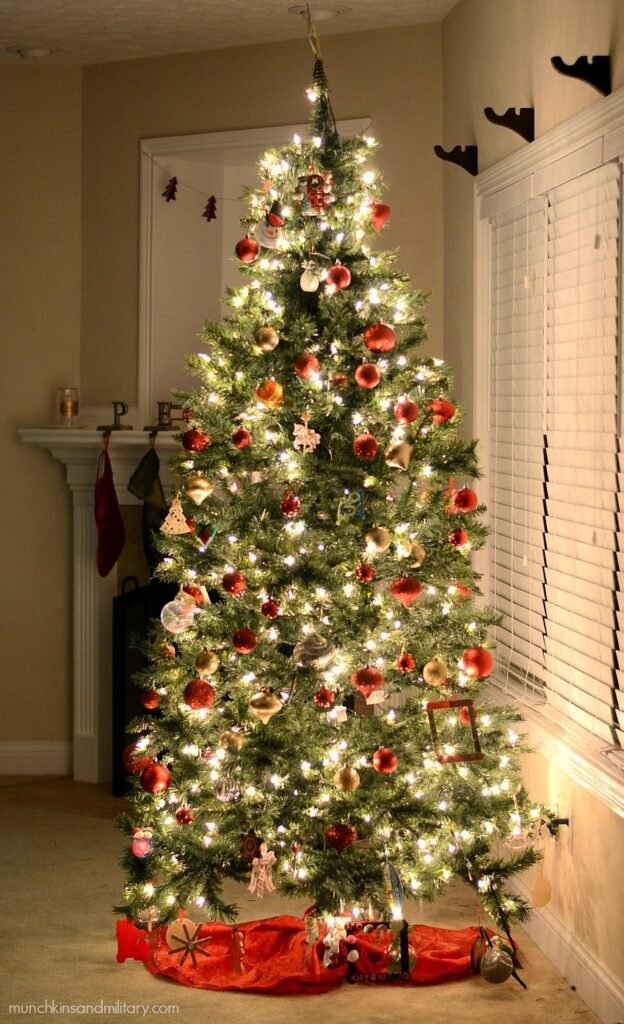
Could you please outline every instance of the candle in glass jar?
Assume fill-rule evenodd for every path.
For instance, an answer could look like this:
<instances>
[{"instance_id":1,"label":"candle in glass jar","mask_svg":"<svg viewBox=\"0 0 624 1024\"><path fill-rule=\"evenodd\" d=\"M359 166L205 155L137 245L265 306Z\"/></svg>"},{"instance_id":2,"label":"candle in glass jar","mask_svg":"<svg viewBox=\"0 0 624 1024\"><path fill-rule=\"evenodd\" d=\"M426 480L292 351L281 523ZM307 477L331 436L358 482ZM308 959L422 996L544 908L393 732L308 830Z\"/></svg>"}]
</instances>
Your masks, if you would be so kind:
<instances>
[{"instance_id":1,"label":"candle in glass jar","mask_svg":"<svg viewBox=\"0 0 624 1024\"><path fill-rule=\"evenodd\" d=\"M75 425L79 410L78 388L74 387L57 388L57 416L59 426L70 427Z\"/></svg>"}]
</instances>

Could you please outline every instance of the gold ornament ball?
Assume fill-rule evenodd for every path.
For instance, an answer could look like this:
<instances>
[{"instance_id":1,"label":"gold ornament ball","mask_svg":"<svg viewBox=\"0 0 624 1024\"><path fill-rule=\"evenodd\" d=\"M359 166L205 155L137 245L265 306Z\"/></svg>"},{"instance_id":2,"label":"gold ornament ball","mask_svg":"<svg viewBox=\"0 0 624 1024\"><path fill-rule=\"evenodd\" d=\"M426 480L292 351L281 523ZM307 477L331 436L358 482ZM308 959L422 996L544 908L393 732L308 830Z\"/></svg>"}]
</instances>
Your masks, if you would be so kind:
<instances>
[{"instance_id":1,"label":"gold ornament ball","mask_svg":"<svg viewBox=\"0 0 624 1024\"><path fill-rule=\"evenodd\" d=\"M448 680L448 670L446 666L441 660L434 658L425 664L423 670L423 677L426 683L431 686L441 686Z\"/></svg>"},{"instance_id":2,"label":"gold ornament ball","mask_svg":"<svg viewBox=\"0 0 624 1024\"><path fill-rule=\"evenodd\" d=\"M512 974L514 965L511 956L505 951L499 947L493 945L484 952L479 965L479 974L488 982L494 984L500 984L505 982Z\"/></svg>"},{"instance_id":3,"label":"gold ornament ball","mask_svg":"<svg viewBox=\"0 0 624 1024\"><path fill-rule=\"evenodd\" d=\"M237 752L241 750L244 742L244 736L239 732L232 729L227 729L221 736L219 740L219 747L222 749L229 750L233 752Z\"/></svg>"},{"instance_id":4,"label":"gold ornament ball","mask_svg":"<svg viewBox=\"0 0 624 1024\"><path fill-rule=\"evenodd\" d=\"M367 548L370 552L379 554L385 552L392 542L392 535L385 527L375 527L365 535Z\"/></svg>"},{"instance_id":5,"label":"gold ornament ball","mask_svg":"<svg viewBox=\"0 0 624 1024\"><path fill-rule=\"evenodd\" d=\"M205 499L213 494L216 485L201 474L193 474L187 478L185 484L185 492L190 499L198 506L202 504Z\"/></svg>"},{"instance_id":6,"label":"gold ornament ball","mask_svg":"<svg viewBox=\"0 0 624 1024\"><path fill-rule=\"evenodd\" d=\"M272 694L265 690L261 690L249 699L248 704L249 710L259 718L265 725L282 709L283 705L282 701L276 695Z\"/></svg>"},{"instance_id":7,"label":"gold ornament ball","mask_svg":"<svg viewBox=\"0 0 624 1024\"><path fill-rule=\"evenodd\" d=\"M407 471L413 451L413 446L404 441L400 443L391 445L386 448L384 454L384 458L387 465L392 468L396 468L402 471Z\"/></svg>"},{"instance_id":8,"label":"gold ornament ball","mask_svg":"<svg viewBox=\"0 0 624 1024\"><path fill-rule=\"evenodd\" d=\"M263 352L266 353L273 351L279 343L279 336L276 330L269 326L264 326L257 329L254 336L257 347Z\"/></svg>"},{"instance_id":9,"label":"gold ornament ball","mask_svg":"<svg viewBox=\"0 0 624 1024\"><path fill-rule=\"evenodd\" d=\"M410 560L410 566L414 568L419 568L425 560L427 552L425 548L420 543L415 541L410 543L407 552L407 556Z\"/></svg>"},{"instance_id":10,"label":"gold ornament ball","mask_svg":"<svg viewBox=\"0 0 624 1024\"><path fill-rule=\"evenodd\" d=\"M344 792L349 793L353 792L360 786L360 775L354 768L348 766L338 769L333 778L333 781L337 788Z\"/></svg>"},{"instance_id":11,"label":"gold ornament ball","mask_svg":"<svg viewBox=\"0 0 624 1024\"><path fill-rule=\"evenodd\" d=\"M204 649L198 656L195 663L195 667L200 675L213 675L217 670L219 666L219 659L215 652L211 651L207 648Z\"/></svg>"}]
</instances>

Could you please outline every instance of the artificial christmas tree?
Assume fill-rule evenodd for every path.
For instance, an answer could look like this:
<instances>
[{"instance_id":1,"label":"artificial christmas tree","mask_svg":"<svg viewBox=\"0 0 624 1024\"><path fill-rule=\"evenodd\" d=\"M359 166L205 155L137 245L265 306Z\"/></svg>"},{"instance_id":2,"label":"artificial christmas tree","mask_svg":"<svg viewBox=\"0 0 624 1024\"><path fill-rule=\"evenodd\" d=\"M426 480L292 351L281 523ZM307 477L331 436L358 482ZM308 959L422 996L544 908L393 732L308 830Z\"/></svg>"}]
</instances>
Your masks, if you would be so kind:
<instances>
[{"instance_id":1,"label":"artificial christmas tree","mask_svg":"<svg viewBox=\"0 0 624 1024\"><path fill-rule=\"evenodd\" d=\"M469 554L484 543L486 532L472 482L479 477L474 442L459 440L449 367L417 352L425 336L424 298L396 267L396 254L379 250L373 242L390 217L379 175L369 163L376 147L373 138L338 138L322 62L318 53L309 97L313 105L311 138L263 155L259 188L249 189L245 236L234 248L247 282L227 295L231 316L204 327L202 352L188 360L200 388L183 396L188 427L174 468L180 483L175 532L167 536L160 578L180 584L151 640L151 664L139 683L157 698L156 710L134 722L132 814L121 823L129 839L123 912L140 926L163 929L183 912L228 921L238 913L220 894L225 877L246 883L258 897L275 885L285 894L308 897L314 910L300 930L302 957L326 926L325 916L346 913L365 918L403 920L402 894L434 899L456 873L475 887L486 910L504 930L528 912L523 900L505 889L507 877L535 862L536 853L522 842L541 813L529 803L518 779L517 712L483 703L480 694L493 666L486 633L496 616L473 600L480 592ZM341 936L335 928L323 954L326 968L340 960ZM396 928L388 949L401 946Z\"/></svg>"}]
</instances>

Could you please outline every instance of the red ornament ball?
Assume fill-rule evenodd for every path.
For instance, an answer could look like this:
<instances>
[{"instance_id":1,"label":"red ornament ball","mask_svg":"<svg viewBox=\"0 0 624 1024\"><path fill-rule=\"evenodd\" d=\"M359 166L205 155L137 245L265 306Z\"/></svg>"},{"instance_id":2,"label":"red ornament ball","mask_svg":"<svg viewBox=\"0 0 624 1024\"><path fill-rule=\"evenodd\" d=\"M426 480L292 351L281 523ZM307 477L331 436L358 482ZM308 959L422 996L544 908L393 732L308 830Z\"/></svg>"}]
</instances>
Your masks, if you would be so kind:
<instances>
[{"instance_id":1,"label":"red ornament ball","mask_svg":"<svg viewBox=\"0 0 624 1024\"><path fill-rule=\"evenodd\" d=\"M417 404L409 399L405 399L397 403L394 408L394 417L400 422L407 423L411 423L415 421L419 415L419 408Z\"/></svg>"},{"instance_id":2,"label":"red ornament ball","mask_svg":"<svg viewBox=\"0 0 624 1024\"><path fill-rule=\"evenodd\" d=\"M352 826L345 823L336 823L328 828L324 834L327 846L337 850L338 853L342 853L346 848L357 840L357 830Z\"/></svg>"},{"instance_id":3,"label":"red ornament ball","mask_svg":"<svg viewBox=\"0 0 624 1024\"><path fill-rule=\"evenodd\" d=\"M371 203L371 222L375 230L379 233L391 215L391 210L388 205L379 201L375 201Z\"/></svg>"},{"instance_id":4,"label":"red ornament ball","mask_svg":"<svg viewBox=\"0 0 624 1024\"><path fill-rule=\"evenodd\" d=\"M380 671L370 666L366 666L357 670L352 674L351 681L355 688L367 699L373 691L377 690L383 687L384 681L384 677Z\"/></svg>"},{"instance_id":5,"label":"red ornament ball","mask_svg":"<svg viewBox=\"0 0 624 1024\"><path fill-rule=\"evenodd\" d=\"M391 774L396 770L398 763L398 759L392 750L386 747L380 747L375 753L372 758L372 763L375 770L380 773L385 774Z\"/></svg>"},{"instance_id":6,"label":"red ornament ball","mask_svg":"<svg viewBox=\"0 0 624 1024\"><path fill-rule=\"evenodd\" d=\"M470 709L468 706L464 706L460 709L459 716L459 721L462 726L471 726ZM478 719L478 713L473 708L473 714L475 721Z\"/></svg>"},{"instance_id":7,"label":"red ornament ball","mask_svg":"<svg viewBox=\"0 0 624 1024\"><path fill-rule=\"evenodd\" d=\"M254 239L246 237L238 242L235 247L235 252L238 258L243 262L252 262L257 258L259 251L259 245Z\"/></svg>"},{"instance_id":8,"label":"red ornament ball","mask_svg":"<svg viewBox=\"0 0 624 1024\"><path fill-rule=\"evenodd\" d=\"M300 510L300 500L298 496L289 492L285 492L281 501L280 508L283 515L288 518L292 518L296 516Z\"/></svg>"},{"instance_id":9,"label":"red ornament ball","mask_svg":"<svg viewBox=\"0 0 624 1024\"><path fill-rule=\"evenodd\" d=\"M171 776L169 769L164 765L154 762L147 765L141 773L140 782L142 789L151 794L159 794L165 792L169 787Z\"/></svg>"},{"instance_id":10,"label":"red ornament ball","mask_svg":"<svg viewBox=\"0 0 624 1024\"><path fill-rule=\"evenodd\" d=\"M174 645L168 642L163 642L160 647L160 652L163 657L169 659L175 658L177 653Z\"/></svg>"},{"instance_id":11,"label":"red ornament ball","mask_svg":"<svg viewBox=\"0 0 624 1024\"><path fill-rule=\"evenodd\" d=\"M428 411L432 413L432 419L434 423L438 425L449 420L455 415L456 409L454 405L448 401L439 399L430 401L427 405Z\"/></svg>"},{"instance_id":12,"label":"red ornament ball","mask_svg":"<svg viewBox=\"0 0 624 1024\"><path fill-rule=\"evenodd\" d=\"M367 583L372 581L375 577L375 570L373 566L367 563L360 562L356 568L355 573L357 580L362 583Z\"/></svg>"},{"instance_id":13,"label":"red ornament ball","mask_svg":"<svg viewBox=\"0 0 624 1024\"><path fill-rule=\"evenodd\" d=\"M243 627L235 632L233 639L234 648L238 654L247 654L253 651L257 643L257 638L255 633L248 627Z\"/></svg>"},{"instance_id":14,"label":"red ornament ball","mask_svg":"<svg viewBox=\"0 0 624 1024\"><path fill-rule=\"evenodd\" d=\"M354 375L356 383L363 388L368 389L373 389L378 385L381 379L381 374L377 367L373 364L368 363L364 363L357 368Z\"/></svg>"},{"instance_id":15,"label":"red ornament ball","mask_svg":"<svg viewBox=\"0 0 624 1024\"><path fill-rule=\"evenodd\" d=\"M201 452L211 441L211 436L197 428L193 428L184 432L182 439L183 446L187 451L194 452Z\"/></svg>"},{"instance_id":16,"label":"red ornament ball","mask_svg":"<svg viewBox=\"0 0 624 1024\"><path fill-rule=\"evenodd\" d=\"M464 650L461 665L464 672L470 677L475 678L485 677L491 674L494 667L494 660L492 655L489 650L481 647L477 647Z\"/></svg>"},{"instance_id":17,"label":"red ornament ball","mask_svg":"<svg viewBox=\"0 0 624 1024\"><path fill-rule=\"evenodd\" d=\"M308 353L304 353L297 358L294 365L296 375L303 379L308 379L314 374L320 372L320 364L315 355Z\"/></svg>"},{"instance_id":18,"label":"red ornament ball","mask_svg":"<svg viewBox=\"0 0 624 1024\"><path fill-rule=\"evenodd\" d=\"M314 702L319 708L326 709L332 706L335 700L335 696L334 692L325 687L322 687L314 693Z\"/></svg>"},{"instance_id":19,"label":"red ornament ball","mask_svg":"<svg viewBox=\"0 0 624 1024\"><path fill-rule=\"evenodd\" d=\"M265 617L270 620L274 620L278 615L280 611L280 605L273 599L270 598L262 603L260 610Z\"/></svg>"},{"instance_id":20,"label":"red ornament ball","mask_svg":"<svg viewBox=\"0 0 624 1024\"><path fill-rule=\"evenodd\" d=\"M406 674L414 669L416 664L414 659L408 652L403 652L397 657L395 664L397 669L404 674Z\"/></svg>"},{"instance_id":21,"label":"red ornament ball","mask_svg":"<svg viewBox=\"0 0 624 1024\"><path fill-rule=\"evenodd\" d=\"M192 710L200 710L209 708L213 706L215 699L215 692L213 686L204 679L197 678L188 683L185 688L183 695L186 706Z\"/></svg>"},{"instance_id":22,"label":"red ornament ball","mask_svg":"<svg viewBox=\"0 0 624 1024\"><path fill-rule=\"evenodd\" d=\"M353 450L356 456L360 458L367 459L374 458L379 450L379 446L377 440L370 434L361 434L356 437L353 443Z\"/></svg>"},{"instance_id":23,"label":"red ornament ball","mask_svg":"<svg viewBox=\"0 0 624 1024\"><path fill-rule=\"evenodd\" d=\"M340 291L348 287L351 282L351 274L348 268L339 263L335 263L328 271L326 277L326 283L336 291Z\"/></svg>"},{"instance_id":24,"label":"red ornament ball","mask_svg":"<svg viewBox=\"0 0 624 1024\"><path fill-rule=\"evenodd\" d=\"M159 708L159 695L156 689L148 689L142 694L141 700L144 708L148 710L153 710Z\"/></svg>"},{"instance_id":25,"label":"red ornament ball","mask_svg":"<svg viewBox=\"0 0 624 1024\"><path fill-rule=\"evenodd\" d=\"M122 755L122 763L127 773L132 774L139 774L149 765L153 763L153 757L147 754L145 750L137 749L138 741L134 741L125 748Z\"/></svg>"},{"instance_id":26,"label":"red ornament ball","mask_svg":"<svg viewBox=\"0 0 624 1024\"><path fill-rule=\"evenodd\" d=\"M232 596L238 596L245 592L247 584L244 575L240 572L236 570L231 570L222 576L222 586L225 591Z\"/></svg>"},{"instance_id":27,"label":"red ornament ball","mask_svg":"<svg viewBox=\"0 0 624 1024\"><path fill-rule=\"evenodd\" d=\"M460 583L453 583L449 585L447 592L452 598L459 599L468 599L471 595L471 590L467 585Z\"/></svg>"},{"instance_id":28,"label":"red ornament ball","mask_svg":"<svg viewBox=\"0 0 624 1024\"><path fill-rule=\"evenodd\" d=\"M199 604L205 603L205 596L200 588L192 584L188 584L183 586L182 590L191 597Z\"/></svg>"},{"instance_id":29,"label":"red ornament ball","mask_svg":"<svg viewBox=\"0 0 624 1024\"><path fill-rule=\"evenodd\" d=\"M246 428L242 427L236 430L232 435L232 441L235 447L239 449L245 449L250 445L252 438L251 433Z\"/></svg>"},{"instance_id":30,"label":"red ornament ball","mask_svg":"<svg viewBox=\"0 0 624 1024\"><path fill-rule=\"evenodd\" d=\"M194 814L190 808L182 806L177 809L175 813L175 818L177 823L184 826L191 824L194 819Z\"/></svg>"},{"instance_id":31,"label":"red ornament ball","mask_svg":"<svg viewBox=\"0 0 624 1024\"><path fill-rule=\"evenodd\" d=\"M410 577L403 577L391 583L390 592L406 609L418 598L422 591L422 585L417 579Z\"/></svg>"},{"instance_id":32,"label":"red ornament ball","mask_svg":"<svg viewBox=\"0 0 624 1024\"><path fill-rule=\"evenodd\" d=\"M371 325L364 330L364 341L367 348L371 351L379 353L386 353L390 351L394 348L396 341L396 335L391 325L380 322Z\"/></svg>"},{"instance_id":33,"label":"red ornament ball","mask_svg":"<svg viewBox=\"0 0 624 1024\"><path fill-rule=\"evenodd\" d=\"M468 487L464 487L455 492L452 499L452 507L454 511L462 512L466 513L474 511L478 505L478 498L476 493Z\"/></svg>"},{"instance_id":34,"label":"red ornament ball","mask_svg":"<svg viewBox=\"0 0 624 1024\"><path fill-rule=\"evenodd\" d=\"M456 547L464 547L468 542L468 536L465 530L461 529L456 529L449 534L448 539L450 544Z\"/></svg>"}]
</instances>

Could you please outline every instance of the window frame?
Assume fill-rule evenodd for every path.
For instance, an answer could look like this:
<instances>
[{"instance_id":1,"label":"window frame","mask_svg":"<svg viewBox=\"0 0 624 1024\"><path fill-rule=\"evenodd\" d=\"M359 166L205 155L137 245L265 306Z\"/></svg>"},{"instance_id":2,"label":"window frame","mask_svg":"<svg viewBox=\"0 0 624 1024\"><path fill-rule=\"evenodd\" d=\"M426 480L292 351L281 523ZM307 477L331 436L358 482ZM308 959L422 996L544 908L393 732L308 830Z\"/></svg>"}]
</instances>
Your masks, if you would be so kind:
<instances>
[{"instance_id":1,"label":"window frame","mask_svg":"<svg viewBox=\"0 0 624 1024\"><path fill-rule=\"evenodd\" d=\"M480 497L488 505L490 496L488 470L490 455L491 315L491 287L490 217L539 196L610 161L624 162L624 89L620 89L477 176L474 187L474 372L473 389L474 433L480 440L480 459L484 473L480 486ZM598 746L572 734L549 716L549 705L529 698L505 679L495 677L492 682L492 698L516 701L524 716L529 741L544 756L553 760L577 782L597 796L619 815L624 817L624 757L621 752L608 756ZM487 549L474 554L475 568L482 574L485 600L491 592ZM619 418L622 422L622 378L624 359L619 359ZM621 237L620 242L620 299L624 298ZM622 352L622 310L620 306L618 342Z\"/></svg>"}]
</instances>

